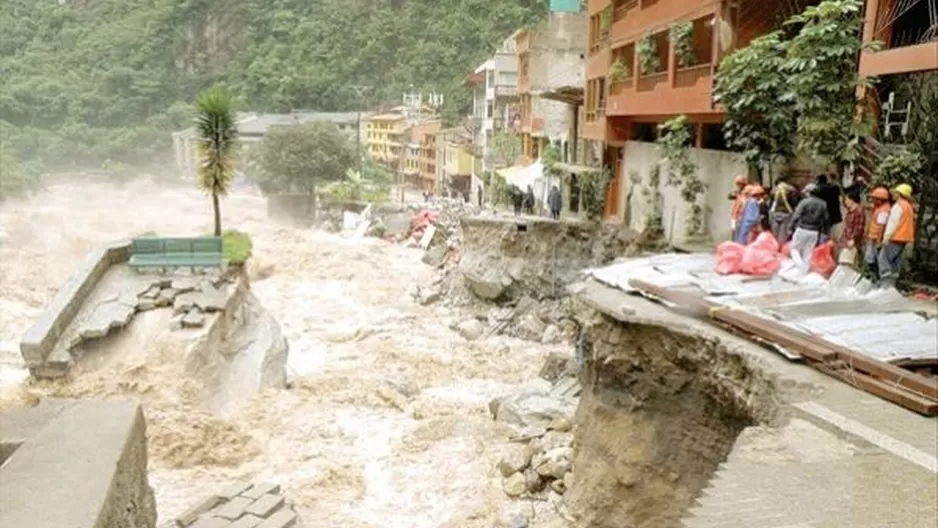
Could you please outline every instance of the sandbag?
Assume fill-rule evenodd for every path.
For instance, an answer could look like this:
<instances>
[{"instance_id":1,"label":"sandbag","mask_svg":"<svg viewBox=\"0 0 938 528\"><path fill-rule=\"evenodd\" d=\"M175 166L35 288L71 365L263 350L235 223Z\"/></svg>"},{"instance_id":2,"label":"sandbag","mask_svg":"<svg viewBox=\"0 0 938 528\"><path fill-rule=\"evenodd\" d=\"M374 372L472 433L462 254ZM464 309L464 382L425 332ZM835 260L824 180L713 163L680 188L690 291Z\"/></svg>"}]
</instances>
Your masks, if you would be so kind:
<instances>
[{"instance_id":1,"label":"sandbag","mask_svg":"<svg viewBox=\"0 0 938 528\"><path fill-rule=\"evenodd\" d=\"M753 244L746 247L743 252L740 264L740 271L745 274L764 276L775 274L780 269L781 262L776 252L756 247Z\"/></svg>"},{"instance_id":2,"label":"sandbag","mask_svg":"<svg viewBox=\"0 0 938 528\"><path fill-rule=\"evenodd\" d=\"M719 274L731 274L740 272L745 246L734 242L724 242L717 246L716 250L717 260L716 272Z\"/></svg>"},{"instance_id":3,"label":"sandbag","mask_svg":"<svg viewBox=\"0 0 938 528\"><path fill-rule=\"evenodd\" d=\"M811 266L810 270L828 279L833 273L837 266L836 262L833 255L833 242L829 240L815 248L812 255Z\"/></svg>"},{"instance_id":4,"label":"sandbag","mask_svg":"<svg viewBox=\"0 0 938 528\"><path fill-rule=\"evenodd\" d=\"M748 247L752 247L756 249L767 251L774 254L779 252L779 244L773 233L766 231L762 231Z\"/></svg>"}]
</instances>

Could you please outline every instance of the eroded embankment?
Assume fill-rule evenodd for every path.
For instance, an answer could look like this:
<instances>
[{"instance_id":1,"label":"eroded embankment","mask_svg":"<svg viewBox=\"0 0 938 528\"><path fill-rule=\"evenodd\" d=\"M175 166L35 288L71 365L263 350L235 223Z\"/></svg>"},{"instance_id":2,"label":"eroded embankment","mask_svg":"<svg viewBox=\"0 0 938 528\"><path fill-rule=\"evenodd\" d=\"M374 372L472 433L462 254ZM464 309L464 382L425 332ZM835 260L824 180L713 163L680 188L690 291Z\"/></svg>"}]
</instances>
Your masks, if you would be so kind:
<instances>
[{"instance_id":1,"label":"eroded embankment","mask_svg":"<svg viewBox=\"0 0 938 528\"><path fill-rule=\"evenodd\" d=\"M459 275L470 292L482 300L498 302L511 301L527 296L537 299L552 299L566 296L566 286L578 276L583 269L608 262L626 253L634 239L634 234L617 226L580 222L558 222L539 218L465 217L460 220L463 240L460 250Z\"/></svg>"},{"instance_id":2,"label":"eroded embankment","mask_svg":"<svg viewBox=\"0 0 938 528\"><path fill-rule=\"evenodd\" d=\"M576 433L572 491L568 495L568 504L583 526L619 528L674 528L732 449L743 428L769 418L775 412L769 395L774 391L771 381L716 340L651 322L625 322L588 310L584 313L592 318L583 330L589 348L580 374L583 391L576 417Z\"/></svg>"}]
</instances>

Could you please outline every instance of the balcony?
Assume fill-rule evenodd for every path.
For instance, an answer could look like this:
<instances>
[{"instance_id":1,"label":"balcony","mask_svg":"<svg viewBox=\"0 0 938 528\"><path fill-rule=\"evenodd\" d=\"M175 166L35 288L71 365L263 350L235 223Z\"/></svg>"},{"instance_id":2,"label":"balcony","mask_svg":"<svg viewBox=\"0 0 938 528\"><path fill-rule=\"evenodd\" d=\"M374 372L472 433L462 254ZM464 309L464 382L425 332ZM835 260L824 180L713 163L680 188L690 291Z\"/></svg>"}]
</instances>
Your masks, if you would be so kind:
<instances>
[{"instance_id":1,"label":"balcony","mask_svg":"<svg viewBox=\"0 0 938 528\"><path fill-rule=\"evenodd\" d=\"M938 38L930 42L888 49L877 52L862 52L860 59L859 73L864 76L879 76L910 73L934 70L938 70Z\"/></svg>"},{"instance_id":2,"label":"balcony","mask_svg":"<svg viewBox=\"0 0 938 528\"><path fill-rule=\"evenodd\" d=\"M607 116L661 116L685 114L718 114L712 103L712 70L710 64L703 64L694 67L678 69L675 73L673 84L669 82L668 73L662 73L640 77L635 84L622 83L615 85L609 96L606 111Z\"/></svg>"},{"instance_id":3,"label":"balcony","mask_svg":"<svg viewBox=\"0 0 938 528\"><path fill-rule=\"evenodd\" d=\"M616 18L614 10L613 22L610 31L612 47L616 47L638 39L646 33L665 30L675 21L695 19L707 15L717 13L720 3L713 0L658 0L652 3L646 0L642 4L632 5L628 2L621 2L619 10L620 18Z\"/></svg>"},{"instance_id":4,"label":"balcony","mask_svg":"<svg viewBox=\"0 0 938 528\"><path fill-rule=\"evenodd\" d=\"M495 98L507 98L509 99L518 97L518 86L514 85L497 85L495 88Z\"/></svg>"}]
</instances>

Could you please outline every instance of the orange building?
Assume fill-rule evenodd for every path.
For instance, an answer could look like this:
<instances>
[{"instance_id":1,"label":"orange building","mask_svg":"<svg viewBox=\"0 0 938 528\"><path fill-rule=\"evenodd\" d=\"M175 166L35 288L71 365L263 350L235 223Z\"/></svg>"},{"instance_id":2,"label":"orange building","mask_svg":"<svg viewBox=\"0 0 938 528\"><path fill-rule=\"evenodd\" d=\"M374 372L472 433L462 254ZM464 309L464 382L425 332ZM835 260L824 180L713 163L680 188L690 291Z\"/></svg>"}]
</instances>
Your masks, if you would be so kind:
<instances>
[{"instance_id":1,"label":"orange building","mask_svg":"<svg viewBox=\"0 0 938 528\"><path fill-rule=\"evenodd\" d=\"M866 0L866 7L863 32L863 41L867 43L878 41L883 43L883 49L876 52L865 52L861 54L859 70L862 76L881 76L938 70L938 11L929 0L908 1L894 0Z\"/></svg>"},{"instance_id":2,"label":"orange building","mask_svg":"<svg viewBox=\"0 0 938 528\"><path fill-rule=\"evenodd\" d=\"M437 184L437 173L436 162L437 154L436 137L440 129L440 121L426 121L412 126L407 132L408 143L405 152L405 157L402 170L406 184L428 191L435 191Z\"/></svg>"}]
</instances>

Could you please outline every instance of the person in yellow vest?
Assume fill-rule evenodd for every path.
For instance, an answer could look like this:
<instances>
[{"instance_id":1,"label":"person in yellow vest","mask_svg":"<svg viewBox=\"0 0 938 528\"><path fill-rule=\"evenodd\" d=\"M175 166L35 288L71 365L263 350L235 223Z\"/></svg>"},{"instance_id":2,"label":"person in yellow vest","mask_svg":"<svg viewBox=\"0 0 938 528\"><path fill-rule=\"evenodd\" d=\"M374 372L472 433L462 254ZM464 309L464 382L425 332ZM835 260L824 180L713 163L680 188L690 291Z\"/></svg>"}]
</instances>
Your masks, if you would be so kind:
<instances>
[{"instance_id":1,"label":"person in yellow vest","mask_svg":"<svg viewBox=\"0 0 938 528\"><path fill-rule=\"evenodd\" d=\"M879 280L877 260L883 243L883 237L892 205L889 191L884 187L878 186L868 194L872 206L866 233L866 240L864 250L864 260L873 278Z\"/></svg>"},{"instance_id":2,"label":"person in yellow vest","mask_svg":"<svg viewBox=\"0 0 938 528\"><path fill-rule=\"evenodd\" d=\"M893 286L897 279L901 268L903 255L907 246L914 244L915 224L915 211L911 201L912 195L912 187L907 184L900 184L892 190L895 202L890 211L883 236L883 246L879 253L878 263L881 282L886 286Z\"/></svg>"}]
</instances>

